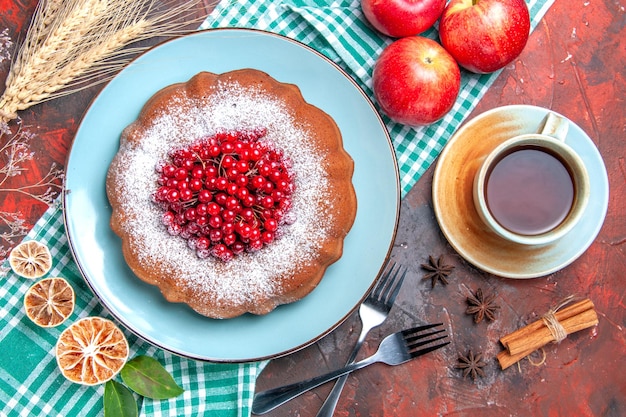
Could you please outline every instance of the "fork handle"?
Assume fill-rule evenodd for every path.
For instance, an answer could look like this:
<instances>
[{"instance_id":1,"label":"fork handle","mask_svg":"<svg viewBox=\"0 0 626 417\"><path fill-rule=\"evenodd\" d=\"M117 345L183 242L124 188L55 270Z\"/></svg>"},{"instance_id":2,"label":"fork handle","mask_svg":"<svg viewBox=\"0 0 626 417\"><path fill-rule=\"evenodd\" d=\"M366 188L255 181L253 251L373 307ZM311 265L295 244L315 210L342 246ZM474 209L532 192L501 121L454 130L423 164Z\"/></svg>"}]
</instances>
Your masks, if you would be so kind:
<instances>
[{"instance_id":1,"label":"fork handle","mask_svg":"<svg viewBox=\"0 0 626 417\"><path fill-rule=\"evenodd\" d=\"M346 373L338 379L330 393L315 417L332 417L337 404L348 377Z\"/></svg>"},{"instance_id":2,"label":"fork handle","mask_svg":"<svg viewBox=\"0 0 626 417\"><path fill-rule=\"evenodd\" d=\"M307 391L317 387L327 382L346 374L365 367L379 361L378 356L375 354L361 361L310 379L260 392L255 395L253 400L251 413L256 414L264 414L272 410Z\"/></svg>"},{"instance_id":3,"label":"fork handle","mask_svg":"<svg viewBox=\"0 0 626 417\"><path fill-rule=\"evenodd\" d=\"M330 393L317 413L316 417L332 417L343 389L348 378L348 374L345 374L338 378ZM364 327L351 353L346 365L352 364L355 360L358 353L370 329Z\"/></svg>"}]
</instances>

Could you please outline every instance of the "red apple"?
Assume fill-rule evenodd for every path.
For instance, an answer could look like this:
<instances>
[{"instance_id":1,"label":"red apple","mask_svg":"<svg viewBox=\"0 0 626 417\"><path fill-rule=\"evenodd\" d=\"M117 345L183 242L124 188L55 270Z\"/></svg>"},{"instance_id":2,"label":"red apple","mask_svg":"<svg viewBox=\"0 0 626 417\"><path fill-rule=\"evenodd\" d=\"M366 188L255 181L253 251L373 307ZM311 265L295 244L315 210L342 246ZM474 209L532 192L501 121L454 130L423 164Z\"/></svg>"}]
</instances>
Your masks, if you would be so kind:
<instances>
[{"instance_id":1,"label":"red apple","mask_svg":"<svg viewBox=\"0 0 626 417\"><path fill-rule=\"evenodd\" d=\"M446 4L446 0L361 0L362 9L365 16L372 26L380 32L388 36L397 38L415 35L423 32L432 27L442 13Z\"/></svg>"},{"instance_id":2,"label":"red apple","mask_svg":"<svg viewBox=\"0 0 626 417\"><path fill-rule=\"evenodd\" d=\"M376 62L373 73L373 88L375 97L383 112L397 122L413 126L427 125L440 119L451 109L457 98L460 87L460 69L451 55L438 43L425 37L413 36L397 40L385 48Z\"/></svg>"},{"instance_id":3,"label":"red apple","mask_svg":"<svg viewBox=\"0 0 626 417\"><path fill-rule=\"evenodd\" d=\"M529 11L524 0L451 0L442 14L439 26L439 33L442 44L458 62L461 66L475 73L490 73L502 68L519 56L526 44L530 33L530 20Z\"/></svg>"}]
</instances>

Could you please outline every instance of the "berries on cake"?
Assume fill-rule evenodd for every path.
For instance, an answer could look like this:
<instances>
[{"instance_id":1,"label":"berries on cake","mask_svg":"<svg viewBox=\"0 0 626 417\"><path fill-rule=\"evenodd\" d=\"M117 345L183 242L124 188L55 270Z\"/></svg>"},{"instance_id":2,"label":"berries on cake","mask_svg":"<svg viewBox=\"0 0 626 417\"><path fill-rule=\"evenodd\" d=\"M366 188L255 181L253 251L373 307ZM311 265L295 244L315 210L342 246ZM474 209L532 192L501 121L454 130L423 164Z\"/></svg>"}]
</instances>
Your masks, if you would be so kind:
<instances>
[{"instance_id":1,"label":"berries on cake","mask_svg":"<svg viewBox=\"0 0 626 417\"><path fill-rule=\"evenodd\" d=\"M156 93L144 106L137 119L123 131L118 152L109 167L105 189L112 207L111 227L121 239L124 257L132 271L142 280L158 287L168 301L185 303L200 314L214 318L232 318L246 313L267 314L279 305L300 300L317 286L329 265L341 258L344 240L355 219L357 202L352 183L353 161L344 149L340 132L332 118L321 110L305 102L296 85L280 83L259 70L243 69L222 74L201 72L186 82L169 86Z\"/></svg>"}]
</instances>

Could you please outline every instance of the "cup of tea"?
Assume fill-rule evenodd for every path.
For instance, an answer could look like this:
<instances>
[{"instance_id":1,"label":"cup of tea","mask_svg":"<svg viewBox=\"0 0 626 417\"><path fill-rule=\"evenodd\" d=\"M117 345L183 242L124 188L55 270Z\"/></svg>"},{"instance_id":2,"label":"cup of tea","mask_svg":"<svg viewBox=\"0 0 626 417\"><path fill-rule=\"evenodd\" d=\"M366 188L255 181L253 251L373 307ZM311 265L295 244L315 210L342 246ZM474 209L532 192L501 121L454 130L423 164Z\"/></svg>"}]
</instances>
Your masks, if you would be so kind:
<instances>
[{"instance_id":1,"label":"cup of tea","mask_svg":"<svg viewBox=\"0 0 626 417\"><path fill-rule=\"evenodd\" d=\"M590 183L587 171L581 157L565 142L569 125L568 120L550 111L546 117L543 128L540 132L515 136L503 142L486 156L474 178L473 191L474 204L481 219L489 229L508 241L524 245L543 245L552 243L561 238L573 228L581 218L588 203L590 190Z\"/></svg>"}]
</instances>

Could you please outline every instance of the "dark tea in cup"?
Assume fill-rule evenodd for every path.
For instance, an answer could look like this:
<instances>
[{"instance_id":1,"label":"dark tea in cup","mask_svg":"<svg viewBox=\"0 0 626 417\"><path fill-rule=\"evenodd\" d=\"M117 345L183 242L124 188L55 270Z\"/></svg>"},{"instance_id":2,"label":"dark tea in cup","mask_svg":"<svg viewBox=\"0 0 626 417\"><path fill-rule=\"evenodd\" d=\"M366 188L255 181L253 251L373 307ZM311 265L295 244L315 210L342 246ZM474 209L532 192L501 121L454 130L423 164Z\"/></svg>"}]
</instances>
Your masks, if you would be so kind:
<instances>
[{"instance_id":1,"label":"dark tea in cup","mask_svg":"<svg viewBox=\"0 0 626 417\"><path fill-rule=\"evenodd\" d=\"M551 112L547 116L542 130L538 133L532 133L516 136L501 143L486 156L478 170L474 179L473 194L474 204L478 214L484 223L490 230L508 241L525 245L544 245L556 241L572 230L583 215L589 199L590 186L588 174L583 161L572 148L565 143L569 122L563 117Z\"/></svg>"},{"instance_id":2,"label":"dark tea in cup","mask_svg":"<svg viewBox=\"0 0 626 417\"><path fill-rule=\"evenodd\" d=\"M574 185L570 171L558 156L539 147L525 146L512 149L494 164L487 176L485 197L488 209L499 224L512 232L524 235L535 235L545 233L555 228L565 220L572 207L575 192Z\"/></svg>"}]
</instances>

